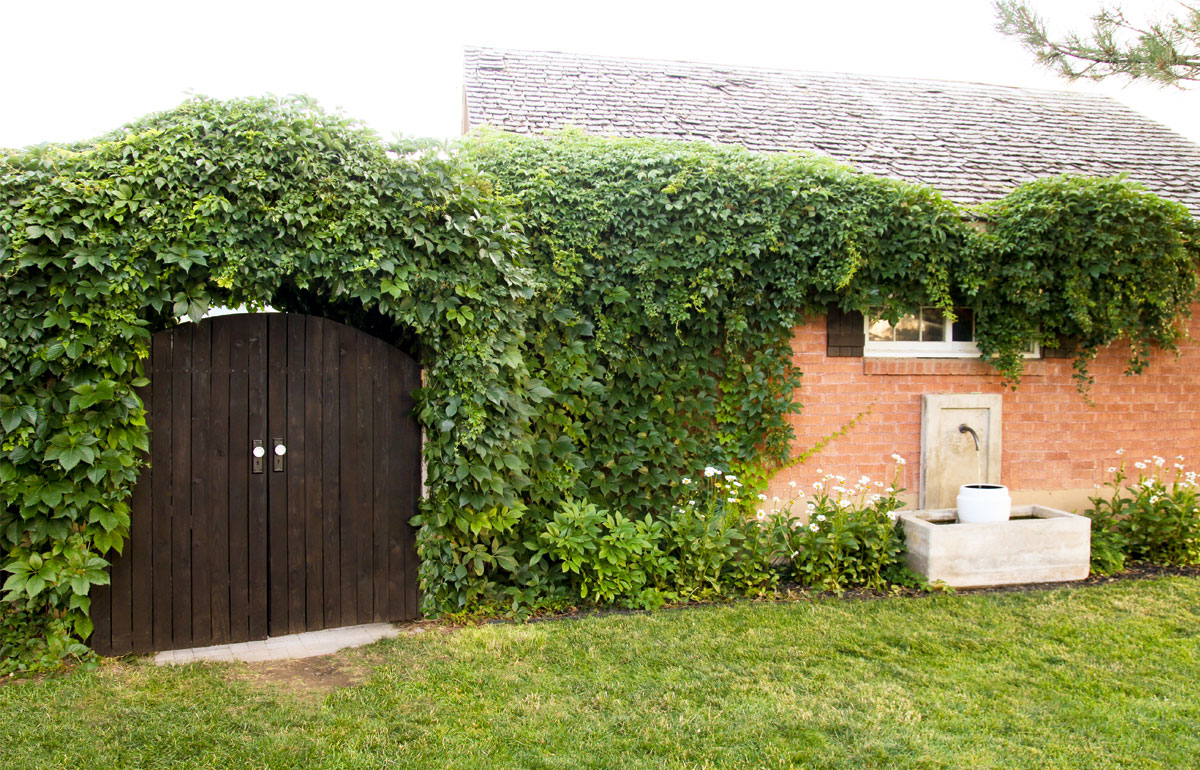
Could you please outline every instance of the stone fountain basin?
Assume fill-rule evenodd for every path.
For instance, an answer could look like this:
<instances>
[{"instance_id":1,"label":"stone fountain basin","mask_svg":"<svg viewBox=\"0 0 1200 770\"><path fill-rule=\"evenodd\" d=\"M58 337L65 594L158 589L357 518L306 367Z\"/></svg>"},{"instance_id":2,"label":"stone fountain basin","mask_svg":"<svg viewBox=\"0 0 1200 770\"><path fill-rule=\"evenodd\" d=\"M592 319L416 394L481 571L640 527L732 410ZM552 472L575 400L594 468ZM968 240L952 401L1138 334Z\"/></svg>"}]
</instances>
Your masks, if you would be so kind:
<instances>
[{"instance_id":1,"label":"stone fountain basin","mask_svg":"<svg viewBox=\"0 0 1200 770\"><path fill-rule=\"evenodd\" d=\"M1011 518L1006 521L982 523L959 523L956 509L935 509L902 513L900 517L906 538L908 567L932 582L940 581L949 586L962 588L1079 580L1088 577L1090 564L1090 518L1038 505L1012 506Z\"/></svg>"}]
</instances>

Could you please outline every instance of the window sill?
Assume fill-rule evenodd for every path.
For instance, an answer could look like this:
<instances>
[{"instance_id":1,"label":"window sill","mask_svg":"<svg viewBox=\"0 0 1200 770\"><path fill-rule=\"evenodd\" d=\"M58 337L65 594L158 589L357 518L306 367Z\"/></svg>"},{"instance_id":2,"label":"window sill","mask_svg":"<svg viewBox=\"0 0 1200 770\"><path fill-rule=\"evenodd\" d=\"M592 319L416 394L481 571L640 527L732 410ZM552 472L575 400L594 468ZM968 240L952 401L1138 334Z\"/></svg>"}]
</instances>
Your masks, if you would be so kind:
<instances>
[{"instance_id":1,"label":"window sill","mask_svg":"<svg viewBox=\"0 0 1200 770\"><path fill-rule=\"evenodd\" d=\"M887 357L877 358L863 357L863 372L867 375L883 375L980 376L999 376L995 368L976 358L909 358ZM1038 359L1026 360L1023 377L1038 377L1046 374L1046 361Z\"/></svg>"}]
</instances>

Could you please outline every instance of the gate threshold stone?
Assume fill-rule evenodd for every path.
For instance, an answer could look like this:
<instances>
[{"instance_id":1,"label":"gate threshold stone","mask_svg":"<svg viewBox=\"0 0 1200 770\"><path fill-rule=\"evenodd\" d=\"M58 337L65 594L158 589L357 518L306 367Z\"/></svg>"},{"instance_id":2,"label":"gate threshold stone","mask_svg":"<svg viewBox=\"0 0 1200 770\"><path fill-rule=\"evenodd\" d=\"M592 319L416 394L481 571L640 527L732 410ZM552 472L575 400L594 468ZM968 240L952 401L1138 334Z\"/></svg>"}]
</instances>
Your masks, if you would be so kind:
<instances>
[{"instance_id":1,"label":"gate threshold stone","mask_svg":"<svg viewBox=\"0 0 1200 770\"><path fill-rule=\"evenodd\" d=\"M305 658L330 654L346 648L362 646L379 640L422 631L422 627L413 625L403 629L392 623L372 623L268 638L260 641L243 642L188 649L163 651L154 654L154 662L158 665L184 664L199 661L229 661L258 662Z\"/></svg>"}]
</instances>

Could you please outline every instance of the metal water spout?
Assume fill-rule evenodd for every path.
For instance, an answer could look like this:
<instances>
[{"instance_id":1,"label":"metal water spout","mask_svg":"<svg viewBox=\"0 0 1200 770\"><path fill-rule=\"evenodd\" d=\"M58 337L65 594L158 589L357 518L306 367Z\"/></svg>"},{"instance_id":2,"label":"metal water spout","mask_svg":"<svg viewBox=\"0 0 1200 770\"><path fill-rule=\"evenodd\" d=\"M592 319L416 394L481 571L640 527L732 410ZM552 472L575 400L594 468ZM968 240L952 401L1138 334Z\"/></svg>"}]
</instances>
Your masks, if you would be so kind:
<instances>
[{"instance_id":1,"label":"metal water spout","mask_svg":"<svg viewBox=\"0 0 1200 770\"><path fill-rule=\"evenodd\" d=\"M977 452L980 451L980 442L979 437L975 430L964 423L959 425L959 433L969 433L973 439L975 444L975 448Z\"/></svg>"}]
</instances>

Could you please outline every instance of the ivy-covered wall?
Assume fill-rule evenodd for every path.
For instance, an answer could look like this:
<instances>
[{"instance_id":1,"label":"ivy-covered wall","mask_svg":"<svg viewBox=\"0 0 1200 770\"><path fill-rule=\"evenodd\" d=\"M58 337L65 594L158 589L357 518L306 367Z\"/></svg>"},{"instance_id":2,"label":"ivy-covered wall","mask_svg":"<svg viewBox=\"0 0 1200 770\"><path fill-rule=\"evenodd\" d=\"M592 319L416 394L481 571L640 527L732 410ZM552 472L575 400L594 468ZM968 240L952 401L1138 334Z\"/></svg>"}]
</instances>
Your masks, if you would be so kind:
<instances>
[{"instance_id":1,"label":"ivy-covered wall","mask_svg":"<svg viewBox=\"0 0 1200 770\"><path fill-rule=\"evenodd\" d=\"M1133 340L1135 370L1151 344L1170 347L1196 286L1197 228L1185 210L1122 180L1055 179L1028 185L998 204L970 214L988 223L984 232L968 225L968 214L928 188L873 178L823 160L689 144L592 138L570 133L547 138L475 134L451 152L420 143L386 145L357 125L300 100L198 100L91 142L8 153L0 159L0 271L7 299L0 311L0 535L8 612L59 652L88 633L87 592L128 532L128 497L148 435L137 395L149 333L214 304L271 306L334 317L419 351L427 371L418 416L427 433L428 495L418 522L425 611L437 613L493 602L526 607L562 593L563 567L539 556L536 536L562 506L588 501L631 515L655 515L676 502L681 476L719 463L758 485L789 456L800 376L791 359L791 331L806 314L832 306L898 315L920 305L965 306L1013 319L984 326L979 345L1014 382L1028 341L1081 340L1080 377L1095 350L1120 336Z\"/></svg>"}]
</instances>

